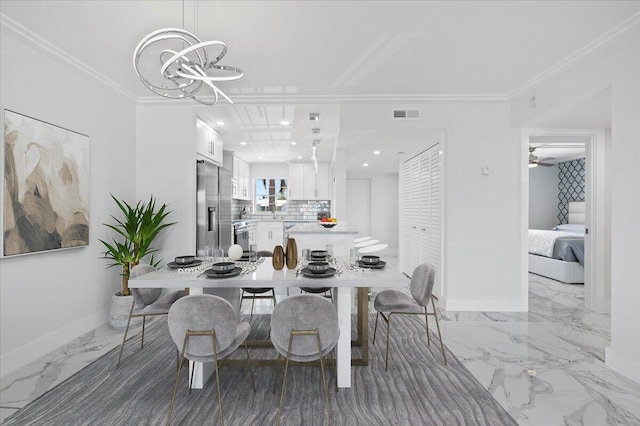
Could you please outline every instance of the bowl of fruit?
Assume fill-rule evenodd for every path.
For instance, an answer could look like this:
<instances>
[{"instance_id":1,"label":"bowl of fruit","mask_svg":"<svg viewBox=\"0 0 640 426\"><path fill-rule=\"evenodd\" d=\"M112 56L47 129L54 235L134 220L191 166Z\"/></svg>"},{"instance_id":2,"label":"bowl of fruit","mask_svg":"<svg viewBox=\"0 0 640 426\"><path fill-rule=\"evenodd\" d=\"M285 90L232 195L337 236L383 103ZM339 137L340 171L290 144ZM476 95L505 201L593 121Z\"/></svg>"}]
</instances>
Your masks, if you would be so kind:
<instances>
[{"instance_id":1,"label":"bowl of fruit","mask_svg":"<svg viewBox=\"0 0 640 426\"><path fill-rule=\"evenodd\" d=\"M320 219L320 225L321 225L326 228L331 228L337 225L337 219L332 217L333 218L325 218L327 217Z\"/></svg>"}]
</instances>

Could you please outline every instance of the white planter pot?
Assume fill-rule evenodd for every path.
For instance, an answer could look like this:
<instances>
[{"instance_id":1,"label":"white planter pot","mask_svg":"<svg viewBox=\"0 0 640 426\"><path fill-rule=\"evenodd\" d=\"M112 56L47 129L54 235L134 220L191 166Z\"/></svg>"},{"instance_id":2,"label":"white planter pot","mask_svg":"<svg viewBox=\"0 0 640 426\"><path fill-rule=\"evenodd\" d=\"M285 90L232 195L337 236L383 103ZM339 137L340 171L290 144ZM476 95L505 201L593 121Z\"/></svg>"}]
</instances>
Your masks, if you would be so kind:
<instances>
[{"instance_id":1,"label":"white planter pot","mask_svg":"<svg viewBox=\"0 0 640 426\"><path fill-rule=\"evenodd\" d=\"M112 328L122 331L126 328L128 318L133 300L133 296L122 296L112 295L109 317L109 322ZM132 318L130 327L134 327L142 323L142 317L135 317L137 318Z\"/></svg>"}]
</instances>

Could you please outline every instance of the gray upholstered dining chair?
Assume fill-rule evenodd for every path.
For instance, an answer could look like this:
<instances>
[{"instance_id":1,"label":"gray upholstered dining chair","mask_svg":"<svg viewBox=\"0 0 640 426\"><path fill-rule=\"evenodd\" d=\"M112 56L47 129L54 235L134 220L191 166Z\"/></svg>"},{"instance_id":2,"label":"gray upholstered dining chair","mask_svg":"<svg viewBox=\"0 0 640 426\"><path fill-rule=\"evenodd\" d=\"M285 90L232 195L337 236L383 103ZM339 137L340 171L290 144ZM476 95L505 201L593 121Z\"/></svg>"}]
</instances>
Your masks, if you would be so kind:
<instances>
[{"instance_id":1,"label":"gray upholstered dining chair","mask_svg":"<svg viewBox=\"0 0 640 426\"><path fill-rule=\"evenodd\" d=\"M253 315L254 307L256 299L272 299L275 308L276 302L275 290L272 286L271 288L242 288L241 299L240 304L241 306L243 301L249 299L252 301L251 308L251 318ZM257 252L257 257L272 257L273 253L270 251L263 250ZM271 295L264 295L269 292L271 292Z\"/></svg>"},{"instance_id":2,"label":"gray upholstered dining chair","mask_svg":"<svg viewBox=\"0 0 640 426\"><path fill-rule=\"evenodd\" d=\"M238 323L236 313L232 305L226 300L216 295L189 295L175 302L168 313L168 324L170 335L180 352L178 368L167 420L167 426L170 424L181 371L185 359L196 362L213 362L215 367L220 422L224 425L220 385L218 360L226 358L241 345L244 345L253 389L255 393L255 381L246 341L251 329L250 324L246 322ZM194 368L189 381L189 393L191 390Z\"/></svg>"},{"instance_id":3,"label":"gray upholstered dining chair","mask_svg":"<svg viewBox=\"0 0 640 426\"><path fill-rule=\"evenodd\" d=\"M441 332L438 320L435 302L435 298L432 294L435 278L435 268L432 264L425 263L416 267L412 275L410 285L411 296L399 290L385 290L377 294L374 300L374 307L377 312L373 340L373 345L375 342L379 315L383 318L387 324L385 368L387 371L389 351L389 335L392 315L400 314L405 315L424 315L426 327L427 343L430 346L430 337L428 320L428 316L434 316L435 319L443 357L445 366L447 361ZM433 308L433 313L428 313L427 308L431 301ZM388 316L384 315L388 312Z\"/></svg>"},{"instance_id":4,"label":"gray upholstered dining chair","mask_svg":"<svg viewBox=\"0 0 640 426\"><path fill-rule=\"evenodd\" d=\"M332 424L331 408L324 368L324 359L336 346L338 339L339 333L337 312L333 304L324 298L316 295L301 294L289 297L279 303L274 310L271 320L271 341L278 354L277 363L282 355L286 360L277 420L279 426L283 402L289 361L302 362L320 361L324 389L329 419L329 423ZM277 371L274 383L274 394L278 376Z\"/></svg>"},{"instance_id":5,"label":"gray upholstered dining chair","mask_svg":"<svg viewBox=\"0 0 640 426\"><path fill-rule=\"evenodd\" d=\"M306 293L321 295L321 296L333 301L331 290L333 288L329 287L316 287L318 288L310 287L300 287L301 292Z\"/></svg>"},{"instance_id":6,"label":"gray upholstered dining chair","mask_svg":"<svg viewBox=\"0 0 640 426\"><path fill-rule=\"evenodd\" d=\"M128 319L119 354L116 368L119 368L128 332L132 318L142 317L141 350L144 344L144 336L146 320L147 316L167 315L172 304L177 300L185 295L184 289L161 296L162 288L131 288L130 290L133 296L133 300ZM140 276L156 270L152 265L139 264L133 267L130 272L130 278L136 278ZM138 310L134 310L137 306Z\"/></svg>"}]
</instances>

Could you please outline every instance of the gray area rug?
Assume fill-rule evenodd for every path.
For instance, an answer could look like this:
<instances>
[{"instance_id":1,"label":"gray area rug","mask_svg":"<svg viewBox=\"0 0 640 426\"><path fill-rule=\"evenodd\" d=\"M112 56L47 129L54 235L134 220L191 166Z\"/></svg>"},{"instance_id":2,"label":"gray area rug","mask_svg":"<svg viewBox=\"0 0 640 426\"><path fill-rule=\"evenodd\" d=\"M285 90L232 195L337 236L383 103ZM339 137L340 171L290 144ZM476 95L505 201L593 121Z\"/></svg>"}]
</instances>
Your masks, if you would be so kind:
<instances>
[{"instance_id":1,"label":"gray area rug","mask_svg":"<svg viewBox=\"0 0 640 426\"><path fill-rule=\"evenodd\" d=\"M336 391L333 368L325 367L330 386L331 405L334 425L513 425L517 424L472 375L451 353L447 352L449 364L445 367L435 339L428 348L424 331L424 323L417 318L401 317L394 320L391 336L389 369L384 371L384 323L379 324L379 335L375 346L370 349L370 366L352 368L352 388ZM176 370L176 348L170 338L165 320L158 320L147 329L144 349L139 350L139 338L127 343L121 368L115 369L119 348L111 351L6 420L5 425L163 425L166 421ZM281 370L276 394L272 394L275 367L254 367L257 391L252 393L248 368L222 366L220 374L225 425L275 425L282 381ZM327 413L319 366L289 368L281 425L328 425ZM194 390L189 396L187 374L184 368L172 418L172 425L219 425L218 409L215 379L210 380L203 390ZM252 320L252 339L268 338L269 316L256 315ZM276 358L275 350L250 348L252 358ZM244 358L244 350L238 350L232 357ZM370 317L371 342L375 316Z\"/></svg>"}]
</instances>

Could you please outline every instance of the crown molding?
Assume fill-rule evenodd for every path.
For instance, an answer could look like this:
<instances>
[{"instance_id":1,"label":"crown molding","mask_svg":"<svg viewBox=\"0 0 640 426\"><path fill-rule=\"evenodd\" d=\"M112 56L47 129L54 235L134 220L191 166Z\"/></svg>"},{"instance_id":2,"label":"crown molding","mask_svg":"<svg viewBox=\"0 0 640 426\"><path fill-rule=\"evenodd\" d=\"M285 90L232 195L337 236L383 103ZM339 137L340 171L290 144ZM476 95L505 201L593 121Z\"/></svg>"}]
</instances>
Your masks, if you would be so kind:
<instances>
[{"instance_id":1,"label":"crown molding","mask_svg":"<svg viewBox=\"0 0 640 426\"><path fill-rule=\"evenodd\" d=\"M82 61L51 43L4 14L0 12L0 27L2 31L26 42L33 47L46 52L58 58L88 75L96 80L103 85L108 87L134 102L138 101L137 97L117 83L86 64Z\"/></svg>"},{"instance_id":2,"label":"crown molding","mask_svg":"<svg viewBox=\"0 0 640 426\"><path fill-rule=\"evenodd\" d=\"M317 104L359 102L395 103L436 102L504 102L510 100L507 94L434 94L400 95L369 94L365 95L333 95L311 94L304 95L296 94L232 94L227 94L234 100L234 104ZM147 96L138 98L139 105L179 105L198 106L198 103L184 99L164 99L160 97ZM201 97L206 100L212 100L214 97ZM217 104L221 106L229 104Z\"/></svg>"},{"instance_id":3,"label":"crown molding","mask_svg":"<svg viewBox=\"0 0 640 426\"><path fill-rule=\"evenodd\" d=\"M589 43L575 51L566 57L519 86L507 95L510 100L520 95L528 89L541 83L561 71L565 68L577 62L591 53L596 50L611 43L627 32L640 24L640 13L636 13L622 23L611 29Z\"/></svg>"}]
</instances>

